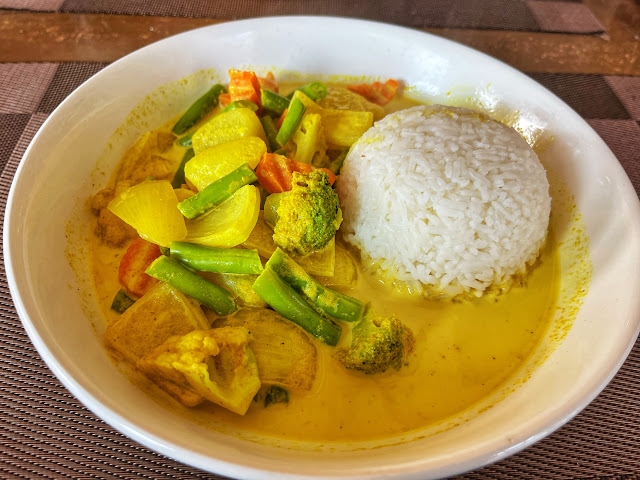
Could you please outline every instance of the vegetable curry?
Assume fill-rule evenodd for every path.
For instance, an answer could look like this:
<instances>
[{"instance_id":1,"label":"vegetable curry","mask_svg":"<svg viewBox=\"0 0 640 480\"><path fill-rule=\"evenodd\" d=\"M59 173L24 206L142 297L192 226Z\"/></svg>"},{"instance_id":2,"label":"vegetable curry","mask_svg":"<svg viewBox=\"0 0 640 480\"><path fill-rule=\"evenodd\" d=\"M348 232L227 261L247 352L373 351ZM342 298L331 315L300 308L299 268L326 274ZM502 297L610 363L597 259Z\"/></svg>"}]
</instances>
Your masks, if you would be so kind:
<instances>
[{"instance_id":1,"label":"vegetable curry","mask_svg":"<svg viewBox=\"0 0 640 480\"><path fill-rule=\"evenodd\" d=\"M271 73L261 79L253 72L230 70L230 85L215 85L181 116L142 136L123 157L108 186L90 200L95 219L91 258L95 285L107 325L104 342L115 358L140 371L161 395L245 431L297 440L351 442L384 438L424 428L462 414L500 388L520 368L546 332L559 288L558 250L551 234L536 266L522 283L503 293L456 300L433 300L384 283L341 238L339 227L342 219L339 200L333 187L348 149L374 122L386 114L416 104L397 93L397 81L358 85L279 85Z\"/></svg>"}]
</instances>

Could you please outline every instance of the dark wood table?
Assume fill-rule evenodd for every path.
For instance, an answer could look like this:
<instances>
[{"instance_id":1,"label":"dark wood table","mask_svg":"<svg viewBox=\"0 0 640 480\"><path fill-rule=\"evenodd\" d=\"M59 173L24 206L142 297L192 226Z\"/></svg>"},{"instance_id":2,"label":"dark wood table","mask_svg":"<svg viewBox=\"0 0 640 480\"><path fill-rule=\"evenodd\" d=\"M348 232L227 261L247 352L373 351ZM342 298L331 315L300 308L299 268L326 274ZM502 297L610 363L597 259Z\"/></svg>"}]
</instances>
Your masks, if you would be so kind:
<instances>
[{"instance_id":1,"label":"dark wood table","mask_svg":"<svg viewBox=\"0 0 640 480\"><path fill-rule=\"evenodd\" d=\"M0 0L0 201L4 207L13 176L29 142L49 114L77 86L111 62L147 44L190 29L235 19L271 15L310 14L345 16L372 19L420 29L464 43L504 61L534 78L562 98L592 125L617 156L636 188L640 192L640 2L636 0L353 0L344 3L337 0L239 0L235 2L212 1L116 0ZM47 368L28 339L12 304L3 265L0 271L0 368L3 376L0 391L0 478L219 478L172 461L133 442L102 422L71 396ZM459 478L472 479L640 479L640 343L636 346L616 377L593 403L557 432L519 454Z\"/></svg>"}]
</instances>

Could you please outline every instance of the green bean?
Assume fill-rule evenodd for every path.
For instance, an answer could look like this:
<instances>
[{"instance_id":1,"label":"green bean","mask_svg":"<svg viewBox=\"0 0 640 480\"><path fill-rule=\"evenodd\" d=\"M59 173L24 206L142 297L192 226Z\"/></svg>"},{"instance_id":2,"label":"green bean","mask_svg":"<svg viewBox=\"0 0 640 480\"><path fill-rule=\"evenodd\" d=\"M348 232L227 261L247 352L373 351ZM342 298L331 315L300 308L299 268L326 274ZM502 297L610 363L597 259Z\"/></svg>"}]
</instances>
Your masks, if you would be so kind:
<instances>
[{"instance_id":1,"label":"green bean","mask_svg":"<svg viewBox=\"0 0 640 480\"><path fill-rule=\"evenodd\" d=\"M291 103L276 137L276 139L279 144L284 146L292 135L300 123L305 112L306 108L302 102L296 98Z\"/></svg>"},{"instance_id":2,"label":"green bean","mask_svg":"<svg viewBox=\"0 0 640 480\"><path fill-rule=\"evenodd\" d=\"M341 327L330 320L322 316L297 292L287 283L278 276L271 268L267 267L254 283L253 288L255 292L277 312L286 318L295 323L315 337L324 341L329 345L334 346L338 343L341 333Z\"/></svg>"},{"instance_id":3,"label":"green bean","mask_svg":"<svg viewBox=\"0 0 640 480\"><path fill-rule=\"evenodd\" d=\"M146 269L145 273L151 276L167 283L179 291L193 298L214 311L219 315L227 315L236 311L236 306L230 293L224 289L206 280L181 263L169 257L162 255L152 262L150 266Z\"/></svg>"},{"instance_id":4,"label":"green bean","mask_svg":"<svg viewBox=\"0 0 640 480\"><path fill-rule=\"evenodd\" d=\"M348 149L345 149L332 161L328 168L330 171L336 175L338 175L346 157L348 153Z\"/></svg>"},{"instance_id":5,"label":"green bean","mask_svg":"<svg viewBox=\"0 0 640 480\"><path fill-rule=\"evenodd\" d=\"M277 222L279 218L277 211L283 196L289 192L282 192L280 193L275 193L268 195L265 200L264 209L264 218L267 223L273 228Z\"/></svg>"},{"instance_id":6,"label":"green bean","mask_svg":"<svg viewBox=\"0 0 640 480\"><path fill-rule=\"evenodd\" d=\"M210 90L197 100L191 106L183 115L173 127L172 132L178 135L182 135L201 120L214 108L218 105L219 97L220 94L226 92L225 86L216 83Z\"/></svg>"},{"instance_id":7,"label":"green bean","mask_svg":"<svg viewBox=\"0 0 640 480\"><path fill-rule=\"evenodd\" d=\"M328 288L319 283L300 266L283 252L280 248L277 248L267 263L265 268L272 268L275 273L298 292L306 297L318 309L328 315L347 322L355 322L361 319L365 307L364 303L357 299L343 294Z\"/></svg>"},{"instance_id":8,"label":"green bean","mask_svg":"<svg viewBox=\"0 0 640 480\"><path fill-rule=\"evenodd\" d=\"M248 108L255 112L259 109L258 105L248 100L239 100L232 102L219 113L221 114L239 108Z\"/></svg>"},{"instance_id":9,"label":"green bean","mask_svg":"<svg viewBox=\"0 0 640 480\"><path fill-rule=\"evenodd\" d=\"M300 90L312 100L315 101L322 99L326 97L328 92L325 84L321 82L312 82L301 87L288 94L286 98L291 99L293 96L296 90Z\"/></svg>"},{"instance_id":10,"label":"green bean","mask_svg":"<svg viewBox=\"0 0 640 480\"><path fill-rule=\"evenodd\" d=\"M186 218L191 219L196 218L227 199L240 188L257 180L256 175L246 162L230 173L210 184L197 194L178 203L178 208Z\"/></svg>"},{"instance_id":11,"label":"green bean","mask_svg":"<svg viewBox=\"0 0 640 480\"><path fill-rule=\"evenodd\" d=\"M277 150L282 147L276 139L278 131L274 122L272 118L268 116L264 116L260 118L261 122L268 140L269 146L272 152Z\"/></svg>"},{"instance_id":12,"label":"green bean","mask_svg":"<svg viewBox=\"0 0 640 480\"><path fill-rule=\"evenodd\" d=\"M179 146L186 147L191 147L192 145L192 137L195 132L195 131L191 133L179 138L176 142Z\"/></svg>"},{"instance_id":13,"label":"green bean","mask_svg":"<svg viewBox=\"0 0 640 480\"><path fill-rule=\"evenodd\" d=\"M217 273L254 274L262 273L263 269L257 250L253 250L237 248L233 249L229 249L213 247L184 242L171 242L170 247L170 257L175 259L196 270Z\"/></svg>"},{"instance_id":14,"label":"green bean","mask_svg":"<svg viewBox=\"0 0 640 480\"><path fill-rule=\"evenodd\" d=\"M269 90L261 89L261 102L264 109L271 111L280 115L289 107L290 100L280 95Z\"/></svg>"},{"instance_id":15,"label":"green bean","mask_svg":"<svg viewBox=\"0 0 640 480\"><path fill-rule=\"evenodd\" d=\"M185 174L184 169L186 164L189 160L195 156L195 152L194 152L193 148L189 148L185 153L172 180L172 186L174 189L179 188L185 183Z\"/></svg>"},{"instance_id":16,"label":"green bean","mask_svg":"<svg viewBox=\"0 0 640 480\"><path fill-rule=\"evenodd\" d=\"M130 297L124 289L120 289L115 296L113 300L110 308L120 314L124 313L128 308L134 304L136 300Z\"/></svg>"},{"instance_id":17,"label":"green bean","mask_svg":"<svg viewBox=\"0 0 640 480\"><path fill-rule=\"evenodd\" d=\"M286 156L286 150L282 148L279 149L274 151L273 153L281 155Z\"/></svg>"}]
</instances>

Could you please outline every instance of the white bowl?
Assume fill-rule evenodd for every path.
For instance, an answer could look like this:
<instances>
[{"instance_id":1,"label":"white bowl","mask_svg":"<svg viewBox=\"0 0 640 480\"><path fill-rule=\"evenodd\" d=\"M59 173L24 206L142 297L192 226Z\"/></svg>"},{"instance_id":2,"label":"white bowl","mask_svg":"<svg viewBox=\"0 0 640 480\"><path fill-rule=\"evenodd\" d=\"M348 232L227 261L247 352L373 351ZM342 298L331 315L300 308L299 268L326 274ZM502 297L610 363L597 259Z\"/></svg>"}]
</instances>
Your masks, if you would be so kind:
<instances>
[{"instance_id":1,"label":"white bowl","mask_svg":"<svg viewBox=\"0 0 640 480\"><path fill-rule=\"evenodd\" d=\"M362 477L399 476L424 479L456 474L505 457L549 434L585 407L608 383L629 353L639 330L640 211L636 193L613 154L589 126L564 103L528 77L487 56L447 40L416 31L378 23L334 18L287 17L246 20L208 27L178 35L142 49L112 64L76 90L47 120L29 147L19 168L9 196L4 225L4 250L7 274L16 308L35 347L62 383L92 411L121 432L152 449L187 464L223 475L247 478ZM589 290L569 332L553 349L545 342L537 354L548 357L521 386L503 400L459 426L403 445L367 450L333 452L289 449L224 435L159 404L130 382L110 361L92 325L102 325L84 271L74 273L68 261L82 258L87 227L86 198L106 183L106 176L128 144L144 131L179 113L207 87L208 75L193 75L186 84L176 81L208 67L223 73L231 66L254 65L312 74L369 75L398 78L413 86L413 94L446 103L448 91L470 96L485 110L504 108L518 111L522 122L551 134L556 138L541 160L556 173L573 196L588 235L593 275Z\"/></svg>"}]
</instances>

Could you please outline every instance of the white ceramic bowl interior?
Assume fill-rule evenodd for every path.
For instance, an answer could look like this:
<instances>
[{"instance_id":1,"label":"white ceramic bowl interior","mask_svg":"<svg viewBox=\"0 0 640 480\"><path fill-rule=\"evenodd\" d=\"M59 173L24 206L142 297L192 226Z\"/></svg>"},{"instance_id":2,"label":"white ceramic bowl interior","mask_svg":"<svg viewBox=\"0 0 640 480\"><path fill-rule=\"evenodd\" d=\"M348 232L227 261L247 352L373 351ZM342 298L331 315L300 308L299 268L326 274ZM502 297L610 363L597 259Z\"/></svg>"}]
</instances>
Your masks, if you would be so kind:
<instances>
[{"instance_id":1,"label":"white ceramic bowl interior","mask_svg":"<svg viewBox=\"0 0 640 480\"><path fill-rule=\"evenodd\" d=\"M223 475L248 478L355 477L401 476L426 479L455 474L494 461L529 445L566 422L598 394L619 368L634 342L639 326L640 217L637 196L621 167L606 145L574 111L528 77L493 59L456 43L417 31L377 23L335 18L288 17L247 20L199 29L158 42L117 61L77 89L48 119L27 151L12 186L4 224L4 248L6 268L15 305L29 335L42 357L66 387L96 414L128 436L154 450L188 464ZM497 405L453 429L405 444L370 450L332 452L288 449L224 435L161 406L130 382L110 361L91 323L101 324L86 283L72 271L67 256L81 258L88 217L85 199L101 187L125 148L141 133L175 115L206 89L210 79L206 74L192 75L202 69L214 69L224 74L229 67L244 65L314 74L371 75L401 79L423 98L446 102L448 91L471 95L489 110L496 105L520 112L521 119L552 134L555 140L542 159L560 176L575 199L589 238L593 276L589 291L569 333L523 385ZM168 83L162 96L145 99L149 93ZM175 81L191 75L186 85ZM138 116L127 116L137 108Z\"/></svg>"}]
</instances>

